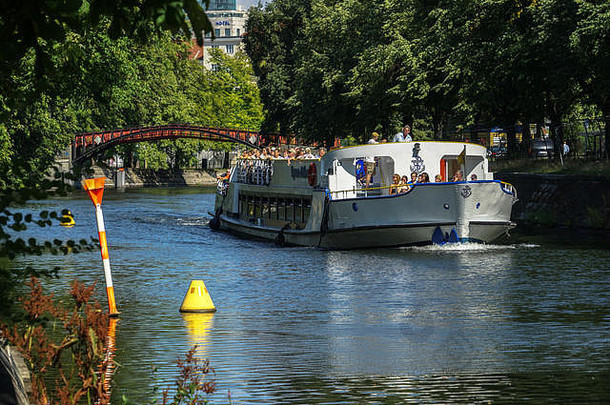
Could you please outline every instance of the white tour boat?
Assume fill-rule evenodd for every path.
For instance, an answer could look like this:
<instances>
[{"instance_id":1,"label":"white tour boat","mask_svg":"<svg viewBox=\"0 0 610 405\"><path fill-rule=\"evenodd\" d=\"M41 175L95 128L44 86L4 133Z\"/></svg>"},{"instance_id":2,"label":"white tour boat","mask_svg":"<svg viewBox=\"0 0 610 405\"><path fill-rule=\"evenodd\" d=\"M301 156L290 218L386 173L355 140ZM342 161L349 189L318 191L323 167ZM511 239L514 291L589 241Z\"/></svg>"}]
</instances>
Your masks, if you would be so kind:
<instances>
[{"instance_id":1,"label":"white tour boat","mask_svg":"<svg viewBox=\"0 0 610 405\"><path fill-rule=\"evenodd\" d=\"M512 206L517 199L515 190L512 185L494 179L488 168L486 147L470 143L421 141L417 142L369 144L332 150L320 159L287 160L283 159L261 160L239 159L231 171L229 180L219 184L213 216L210 222L211 228L226 230L248 236L270 240L282 245L297 245L339 249L437 244L452 242L490 242L507 232L513 225L510 220ZM415 183L402 192L396 194L391 186L393 174L410 177L412 172L427 173L433 182ZM450 181L459 169L464 173L464 181ZM373 168L374 160L374 168L366 186L367 168ZM441 176L442 182L434 182L436 174ZM477 181L467 181L475 174Z\"/></svg>"}]
</instances>

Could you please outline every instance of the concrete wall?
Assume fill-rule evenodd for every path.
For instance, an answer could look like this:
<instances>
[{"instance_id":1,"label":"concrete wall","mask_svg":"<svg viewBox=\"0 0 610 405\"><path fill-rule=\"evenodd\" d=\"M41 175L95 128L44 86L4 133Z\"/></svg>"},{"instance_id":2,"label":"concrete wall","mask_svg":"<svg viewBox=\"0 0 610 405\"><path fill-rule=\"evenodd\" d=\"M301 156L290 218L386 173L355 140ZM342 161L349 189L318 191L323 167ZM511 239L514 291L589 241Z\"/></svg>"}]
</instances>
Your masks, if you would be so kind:
<instances>
[{"instance_id":1,"label":"concrete wall","mask_svg":"<svg viewBox=\"0 0 610 405\"><path fill-rule=\"evenodd\" d=\"M513 184L517 189L519 201L513 206L512 221L546 225L556 225L573 227L610 230L610 177L570 175L531 174L522 173L496 173L494 178Z\"/></svg>"},{"instance_id":2,"label":"concrete wall","mask_svg":"<svg viewBox=\"0 0 610 405\"><path fill-rule=\"evenodd\" d=\"M163 170L156 171L144 169L125 169L125 188L141 187L176 186L201 186L216 185L216 170L181 170L176 172ZM106 187L114 187L115 177L115 169L103 169L97 166L93 168L94 172L93 177L105 176L107 178Z\"/></svg>"}]
</instances>

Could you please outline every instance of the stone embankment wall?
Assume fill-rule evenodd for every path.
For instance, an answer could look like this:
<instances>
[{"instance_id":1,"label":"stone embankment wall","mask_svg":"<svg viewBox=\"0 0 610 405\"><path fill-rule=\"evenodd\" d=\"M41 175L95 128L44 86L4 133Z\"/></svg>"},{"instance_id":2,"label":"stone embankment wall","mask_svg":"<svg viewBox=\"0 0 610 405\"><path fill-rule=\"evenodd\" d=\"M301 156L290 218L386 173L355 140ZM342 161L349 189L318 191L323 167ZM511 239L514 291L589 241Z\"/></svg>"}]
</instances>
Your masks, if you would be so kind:
<instances>
[{"instance_id":1,"label":"stone embankment wall","mask_svg":"<svg viewBox=\"0 0 610 405\"><path fill-rule=\"evenodd\" d=\"M513 184L517 190L519 199L513 207L512 221L534 224L610 230L610 177L570 175L531 174L524 173L497 173L494 178Z\"/></svg>"},{"instance_id":2,"label":"stone embankment wall","mask_svg":"<svg viewBox=\"0 0 610 405\"><path fill-rule=\"evenodd\" d=\"M156 171L144 169L125 169L125 188L170 186L201 186L216 185L216 171L211 169L209 170L181 170L177 171L161 170ZM96 166L93 168L94 172L93 177L105 176L107 178L106 187L114 187L115 173L115 169L107 169Z\"/></svg>"},{"instance_id":3,"label":"stone embankment wall","mask_svg":"<svg viewBox=\"0 0 610 405\"><path fill-rule=\"evenodd\" d=\"M495 174L495 178L512 184L516 187L519 199L513 207L512 220L521 223L610 230L610 177L596 176L513 173L501 172ZM216 170L155 171L143 169L125 169L126 188L157 186L204 186L216 184ZM114 187L114 169L107 170L94 166L94 176L107 176L107 187Z\"/></svg>"}]
</instances>

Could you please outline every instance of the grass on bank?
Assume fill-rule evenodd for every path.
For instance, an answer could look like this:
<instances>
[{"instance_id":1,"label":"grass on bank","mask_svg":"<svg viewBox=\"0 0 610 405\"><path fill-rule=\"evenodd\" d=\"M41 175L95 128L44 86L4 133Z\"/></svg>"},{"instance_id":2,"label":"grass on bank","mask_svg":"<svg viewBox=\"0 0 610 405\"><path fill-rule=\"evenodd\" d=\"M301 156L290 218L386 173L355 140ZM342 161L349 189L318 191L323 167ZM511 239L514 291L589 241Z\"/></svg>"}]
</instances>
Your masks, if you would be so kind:
<instances>
[{"instance_id":1,"label":"grass on bank","mask_svg":"<svg viewBox=\"0 0 610 405\"><path fill-rule=\"evenodd\" d=\"M566 158L563 163L559 160L541 159L497 159L489 162L490 171L495 172L517 172L547 174L579 175L602 176L606 176L610 177L610 160L600 160L594 161L570 158Z\"/></svg>"}]
</instances>

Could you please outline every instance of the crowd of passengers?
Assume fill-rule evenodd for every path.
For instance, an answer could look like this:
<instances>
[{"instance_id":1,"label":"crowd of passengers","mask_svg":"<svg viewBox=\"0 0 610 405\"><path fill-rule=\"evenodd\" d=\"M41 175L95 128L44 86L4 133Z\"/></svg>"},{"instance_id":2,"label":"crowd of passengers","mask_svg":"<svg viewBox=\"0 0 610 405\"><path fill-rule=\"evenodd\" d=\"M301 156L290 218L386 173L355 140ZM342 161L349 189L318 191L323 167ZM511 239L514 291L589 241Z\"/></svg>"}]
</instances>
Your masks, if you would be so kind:
<instances>
[{"instance_id":1,"label":"crowd of passengers","mask_svg":"<svg viewBox=\"0 0 610 405\"><path fill-rule=\"evenodd\" d=\"M314 159L318 159L322 157L326 154L326 148L322 147L317 148L305 147L294 147L282 150L276 147L266 147L261 150L254 150L250 149L244 150L238 158L241 159L266 160L277 159L287 159L289 164L291 160Z\"/></svg>"},{"instance_id":2,"label":"crowd of passengers","mask_svg":"<svg viewBox=\"0 0 610 405\"><path fill-rule=\"evenodd\" d=\"M406 175L401 176L394 173L392 183L389 188L389 195L409 192L408 191L416 184L423 183L429 183L430 181L429 175L425 172L419 174L416 172L412 172L410 181ZM463 171L457 169L451 181L454 182L459 182L464 181ZM438 173L435 177L435 182L443 182L442 176ZM478 179L477 174L471 174L471 181L477 181Z\"/></svg>"}]
</instances>

